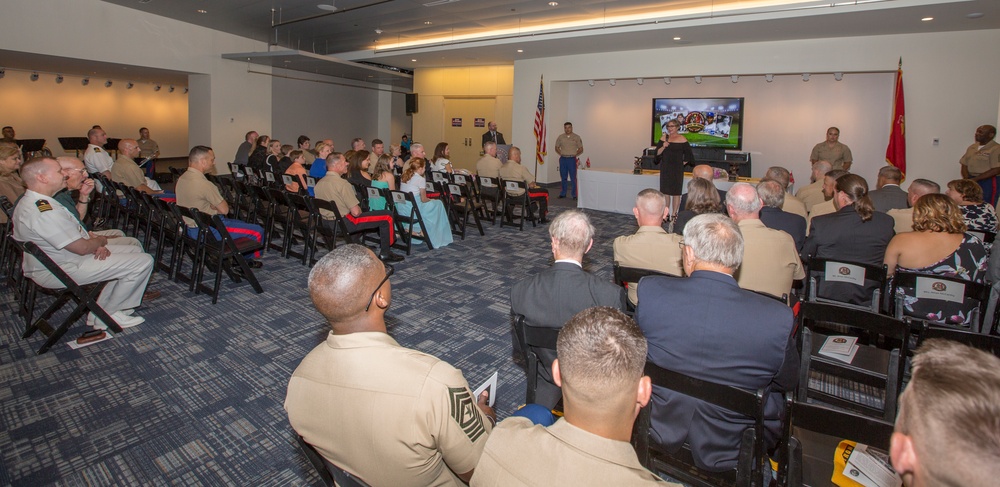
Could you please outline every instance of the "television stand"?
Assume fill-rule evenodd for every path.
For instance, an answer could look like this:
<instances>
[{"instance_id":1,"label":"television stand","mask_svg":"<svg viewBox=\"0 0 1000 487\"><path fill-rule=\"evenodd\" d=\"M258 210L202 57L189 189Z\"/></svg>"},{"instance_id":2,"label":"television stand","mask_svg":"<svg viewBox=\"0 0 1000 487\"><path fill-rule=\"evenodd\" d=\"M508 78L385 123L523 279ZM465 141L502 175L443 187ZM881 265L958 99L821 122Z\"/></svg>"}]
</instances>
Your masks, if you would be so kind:
<instances>
[{"instance_id":1,"label":"television stand","mask_svg":"<svg viewBox=\"0 0 1000 487\"><path fill-rule=\"evenodd\" d=\"M736 177L751 177L751 156L749 152L731 151L726 151L725 149L713 148L693 147L692 150L698 164L706 164L716 168L726 170L729 174L730 181L736 181Z\"/></svg>"}]
</instances>

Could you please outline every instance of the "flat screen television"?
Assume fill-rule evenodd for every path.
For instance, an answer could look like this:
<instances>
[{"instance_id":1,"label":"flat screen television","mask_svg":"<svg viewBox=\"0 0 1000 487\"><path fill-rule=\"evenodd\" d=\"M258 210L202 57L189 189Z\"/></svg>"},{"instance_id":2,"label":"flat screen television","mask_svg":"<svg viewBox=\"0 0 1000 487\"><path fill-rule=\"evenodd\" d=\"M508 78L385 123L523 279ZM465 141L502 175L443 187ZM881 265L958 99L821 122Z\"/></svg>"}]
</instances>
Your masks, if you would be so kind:
<instances>
[{"instance_id":1,"label":"flat screen television","mask_svg":"<svg viewBox=\"0 0 1000 487\"><path fill-rule=\"evenodd\" d=\"M744 113L744 98L653 98L651 145L655 145L666 131L666 123L672 119L680 123L680 134L684 136L693 147L715 148L737 150L742 149L742 121Z\"/></svg>"}]
</instances>

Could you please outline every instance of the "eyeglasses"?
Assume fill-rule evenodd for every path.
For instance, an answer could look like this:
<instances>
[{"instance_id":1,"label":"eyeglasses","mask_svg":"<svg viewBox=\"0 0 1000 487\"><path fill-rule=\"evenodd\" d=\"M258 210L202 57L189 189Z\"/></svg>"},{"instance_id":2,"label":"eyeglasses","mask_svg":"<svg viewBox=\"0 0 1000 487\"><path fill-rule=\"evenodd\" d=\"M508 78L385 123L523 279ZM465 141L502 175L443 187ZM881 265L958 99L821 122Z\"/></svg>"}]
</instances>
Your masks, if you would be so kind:
<instances>
[{"instance_id":1,"label":"eyeglasses","mask_svg":"<svg viewBox=\"0 0 1000 487\"><path fill-rule=\"evenodd\" d=\"M393 275L395 269L390 264L384 264L386 275L385 276L372 293L368 304L365 309L365 312L368 312L373 301L375 296L381 287L388 281L389 277Z\"/></svg>"},{"instance_id":2,"label":"eyeglasses","mask_svg":"<svg viewBox=\"0 0 1000 487\"><path fill-rule=\"evenodd\" d=\"M684 241L685 240L680 240L678 243L680 249L682 250L684 249L686 245Z\"/></svg>"},{"instance_id":3,"label":"eyeglasses","mask_svg":"<svg viewBox=\"0 0 1000 487\"><path fill-rule=\"evenodd\" d=\"M81 174L87 174L87 170L84 168L63 168L62 171L64 171L68 173L78 172Z\"/></svg>"}]
</instances>

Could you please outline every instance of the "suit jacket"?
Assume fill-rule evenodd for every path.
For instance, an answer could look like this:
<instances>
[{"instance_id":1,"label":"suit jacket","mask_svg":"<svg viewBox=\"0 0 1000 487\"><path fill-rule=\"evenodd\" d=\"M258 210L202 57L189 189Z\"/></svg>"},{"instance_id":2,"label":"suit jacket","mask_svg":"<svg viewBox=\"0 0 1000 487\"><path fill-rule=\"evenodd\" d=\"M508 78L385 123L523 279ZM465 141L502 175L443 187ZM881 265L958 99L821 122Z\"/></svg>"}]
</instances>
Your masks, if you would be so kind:
<instances>
[{"instance_id":1,"label":"suit jacket","mask_svg":"<svg viewBox=\"0 0 1000 487\"><path fill-rule=\"evenodd\" d=\"M908 207L908 196L907 192L902 190L898 185L886 185L881 188L869 192L868 194L872 201L876 210L882 212L887 212L892 209L904 209Z\"/></svg>"},{"instance_id":2,"label":"suit jacket","mask_svg":"<svg viewBox=\"0 0 1000 487\"><path fill-rule=\"evenodd\" d=\"M895 234L893 218L881 212L874 212L870 221L864 222L854 209L854 205L848 205L833 213L816 217L812 222L810 232L800 254L805 262L809 255L822 258L840 259L874 265L879 265L883 263L887 245ZM836 282L825 284L817 294L821 297L854 304L867 305L871 303L871 295L876 286L872 281L863 287L848 283ZM811 268L810 273L816 270Z\"/></svg>"},{"instance_id":3,"label":"suit jacket","mask_svg":"<svg viewBox=\"0 0 1000 487\"><path fill-rule=\"evenodd\" d=\"M505 145L506 143L503 134L499 132L496 132L496 139L495 141L497 145ZM486 131L482 136L482 144L484 144L488 141L494 141L494 140L490 131Z\"/></svg>"},{"instance_id":4,"label":"suit jacket","mask_svg":"<svg viewBox=\"0 0 1000 487\"><path fill-rule=\"evenodd\" d=\"M688 278L644 277L638 290L639 300L635 318L648 341L648 360L664 368L713 382L750 389L770 387L765 413L768 440L772 446L780 435L780 416L783 392L794 389L797 383L799 357L792 334L794 317L790 308L774 300L739 288L733 277L718 272L696 271ZM695 463L702 468L718 471L734 467L737 461L742 432L753 420L654 386L652 402L651 436L661 445L676 452L685 442L690 445Z\"/></svg>"},{"instance_id":5,"label":"suit jacket","mask_svg":"<svg viewBox=\"0 0 1000 487\"><path fill-rule=\"evenodd\" d=\"M513 285L510 298L512 312L525 316L527 324L551 328L560 328L578 312L593 306L610 306L621 310L625 310L625 298L624 289L610 281L586 272L578 265L568 262L557 262L550 267ZM539 350L542 366L536 392L536 402L548 408L553 408L561 397L561 390L551 382L551 363L556 358L553 350Z\"/></svg>"},{"instance_id":6,"label":"suit jacket","mask_svg":"<svg viewBox=\"0 0 1000 487\"><path fill-rule=\"evenodd\" d=\"M764 206L761 210L759 216L761 221L769 228L783 231L792 236L797 251L801 251L806 237L806 219L798 215L776 208Z\"/></svg>"}]
</instances>

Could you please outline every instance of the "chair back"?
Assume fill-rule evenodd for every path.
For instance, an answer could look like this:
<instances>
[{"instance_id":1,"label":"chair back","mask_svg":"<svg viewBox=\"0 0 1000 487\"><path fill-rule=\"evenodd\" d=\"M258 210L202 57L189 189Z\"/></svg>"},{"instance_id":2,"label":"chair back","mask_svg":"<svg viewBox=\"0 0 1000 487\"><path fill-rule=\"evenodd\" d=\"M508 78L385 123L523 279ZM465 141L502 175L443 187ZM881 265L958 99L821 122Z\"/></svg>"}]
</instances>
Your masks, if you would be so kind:
<instances>
[{"instance_id":1,"label":"chair back","mask_svg":"<svg viewBox=\"0 0 1000 487\"><path fill-rule=\"evenodd\" d=\"M650 377L652 384L712 405L753 419L753 424L745 429L741 437L739 459L735 469L722 472L710 472L699 469L694 463L690 449L686 444L675 454L652 442L650 432L652 402L642 408L634 426L632 442L641 463L655 473L662 472L687 484L702 486L731 485L745 486L758 485L763 476L764 467L767 460L764 427L764 411L767 390L763 388L752 391L700 379L666 369L647 361L644 374Z\"/></svg>"},{"instance_id":2,"label":"chair back","mask_svg":"<svg viewBox=\"0 0 1000 487\"><path fill-rule=\"evenodd\" d=\"M838 259L814 257L810 255L808 259L808 269L805 294L808 301L832 303L868 309L876 313L884 309L884 302L887 289L887 269L885 265L874 265ZM845 302L831 298L829 292L831 288L836 288L858 297L857 302Z\"/></svg>"},{"instance_id":3,"label":"chair back","mask_svg":"<svg viewBox=\"0 0 1000 487\"><path fill-rule=\"evenodd\" d=\"M539 353L543 350L549 350L554 356L556 349L559 329L532 326L526 323L524 315L513 313L512 317L514 322L514 332L522 353L523 358L527 367L527 378L526 403L530 404L535 402L535 399L540 369L544 365Z\"/></svg>"},{"instance_id":4,"label":"chair back","mask_svg":"<svg viewBox=\"0 0 1000 487\"><path fill-rule=\"evenodd\" d=\"M977 333L948 327L929 326L920 333L917 349L925 341L931 339L944 339L954 341L991 353L1000 358L1000 336Z\"/></svg>"},{"instance_id":5,"label":"chair back","mask_svg":"<svg viewBox=\"0 0 1000 487\"><path fill-rule=\"evenodd\" d=\"M972 330L981 334L985 328L987 334L995 322L995 317L991 317L988 323L984 323L990 294L991 283L979 283L955 277L922 274L899 270L893 276L890 295L894 298L894 314L898 319L909 315L915 320L925 321L931 324L947 325L948 318L965 314ZM932 319L927 316L914 316L907 312L906 305L907 297L923 302L931 301L940 305L956 312L943 312L940 319ZM907 294L907 290L913 294Z\"/></svg>"}]
</instances>

